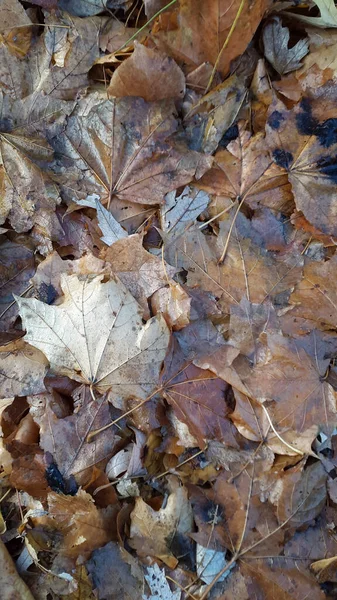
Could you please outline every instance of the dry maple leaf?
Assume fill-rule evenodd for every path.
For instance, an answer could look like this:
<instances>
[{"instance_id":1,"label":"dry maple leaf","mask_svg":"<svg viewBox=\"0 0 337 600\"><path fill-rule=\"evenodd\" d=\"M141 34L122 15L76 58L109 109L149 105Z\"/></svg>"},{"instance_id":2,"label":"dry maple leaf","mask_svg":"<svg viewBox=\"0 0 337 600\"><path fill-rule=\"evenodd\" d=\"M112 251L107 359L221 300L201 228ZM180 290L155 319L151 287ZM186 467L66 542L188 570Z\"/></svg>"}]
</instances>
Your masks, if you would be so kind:
<instances>
[{"instance_id":1,"label":"dry maple leaf","mask_svg":"<svg viewBox=\"0 0 337 600\"><path fill-rule=\"evenodd\" d=\"M141 97L148 102L172 98L177 100L183 98L185 91L185 77L182 71L172 58L154 49L145 46L135 41L133 54L119 66L112 76L107 92L109 97L117 97L136 96Z\"/></svg>"},{"instance_id":2,"label":"dry maple leaf","mask_svg":"<svg viewBox=\"0 0 337 600\"><path fill-rule=\"evenodd\" d=\"M47 519L47 523L63 533L64 536L60 552L68 556L89 556L93 550L102 546L115 537L116 507L111 506L106 509L98 509L95 505L92 497L83 490L79 490L75 496L67 496L53 492L48 494L48 502L49 510Z\"/></svg>"},{"instance_id":3,"label":"dry maple leaf","mask_svg":"<svg viewBox=\"0 0 337 600\"><path fill-rule=\"evenodd\" d=\"M205 291L211 292L216 298L223 311L229 311L230 305L239 304L244 294L254 303L260 303L268 298L274 298L283 291L292 289L301 276L303 257L297 252L293 248L282 255L269 252L265 249L261 236L251 228L251 222L240 212L236 218L235 225L231 233L231 220L220 222L220 231L218 237L203 234L198 227L192 227L170 246L164 247L166 260L171 264L184 269L188 272L187 279L187 285L200 287ZM220 262L226 246L226 251L224 261Z\"/></svg>"},{"instance_id":4,"label":"dry maple leaf","mask_svg":"<svg viewBox=\"0 0 337 600\"><path fill-rule=\"evenodd\" d=\"M153 35L158 46L167 52L179 62L184 62L190 69L204 62L210 62L214 65L218 61L217 67L223 76L227 74L231 61L245 51L255 32L261 20L268 5L267 0L257 0L253 3L245 2L240 7L240 0L233 0L230 4L225 0L181 0L175 14L171 12L172 20L172 26L166 29L161 29L161 20L166 25L168 18L167 12L161 17ZM229 37L230 30L237 16L239 17L234 30ZM221 52L227 38L229 38L225 52Z\"/></svg>"},{"instance_id":5,"label":"dry maple leaf","mask_svg":"<svg viewBox=\"0 0 337 600\"><path fill-rule=\"evenodd\" d=\"M202 178L198 183L199 187L209 192L231 200L244 199L247 204L253 208L263 205L284 212L288 212L292 197L287 179L274 164L262 132L252 136L250 132L245 130L245 125L242 121L233 132L234 139L229 143L226 149L219 149L215 155L213 166Z\"/></svg>"},{"instance_id":6,"label":"dry maple leaf","mask_svg":"<svg viewBox=\"0 0 337 600\"><path fill-rule=\"evenodd\" d=\"M261 353L256 365L250 368L244 363L236 364L235 367L251 397L261 403L271 400L273 404L268 407L268 412L275 428L284 427L291 429L299 435L313 426L317 426L328 433L334 428L337 421L336 393L333 389L324 379L324 374L309 355L292 341L278 334L267 334L267 342Z\"/></svg>"},{"instance_id":7,"label":"dry maple leaf","mask_svg":"<svg viewBox=\"0 0 337 600\"><path fill-rule=\"evenodd\" d=\"M281 172L288 173L288 179L291 184L297 209L302 211L307 220L323 233L337 235L336 171L335 156L337 147L335 103L330 100L329 96L330 92L321 88L321 98L313 101L307 97L291 110L287 110L281 101L277 100L271 105L266 129L267 133L266 140L272 152L273 160L279 167Z\"/></svg>"},{"instance_id":8,"label":"dry maple leaf","mask_svg":"<svg viewBox=\"0 0 337 600\"><path fill-rule=\"evenodd\" d=\"M3 44L0 48L0 84L12 98L22 98L41 91L50 96L66 100L71 100L75 98L79 91L88 85L88 71L93 65L99 53L99 31L101 22L99 18L83 19L72 17L65 12L55 11L45 14L45 27L41 36L36 36L27 54L23 57L18 57L11 51L11 47Z\"/></svg>"},{"instance_id":9,"label":"dry maple leaf","mask_svg":"<svg viewBox=\"0 0 337 600\"><path fill-rule=\"evenodd\" d=\"M290 297L289 301L294 307L291 312L290 317L301 321L301 327L305 330L307 329L312 330L317 328L325 330L334 329L337 325L337 291L335 281L335 277L337 261L337 257L333 256L331 259L325 262L307 262L304 267L303 278L296 286Z\"/></svg>"},{"instance_id":10,"label":"dry maple leaf","mask_svg":"<svg viewBox=\"0 0 337 600\"><path fill-rule=\"evenodd\" d=\"M0 224L8 218L17 232L26 231L31 228L34 222L39 221L39 217L42 211L49 210L54 211L60 200L58 189L45 171L45 167L53 159L53 151L46 139L46 133L49 126L50 132L56 133L72 107L72 103L67 103L37 93L24 99L11 101L7 96L2 96L2 117L0 123L0 148L1 152L0 171L0 187L1 191L0 212Z\"/></svg>"},{"instance_id":11,"label":"dry maple leaf","mask_svg":"<svg viewBox=\"0 0 337 600\"><path fill-rule=\"evenodd\" d=\"M173 136L178 127L173 101L165 101L146 103L142 98L119 98L98 103L96 96L92 96L92 102L97 101L92 107L87 108L87 100L82 112L69 118L63 135L51 139L51 143L58 154L62 156L62 164L55 163L55 171L61 170L59 176L65 196L71 200L78 195L84 197L88 194L97 193L101 199L116 197L124 200L146 204L156 204L161 202L166 193L190 182L194 176L199 179L213 162L211 158L188 149L182 142L174 141ZM67 173L62 177L62 166L67 163Z\"/></svg>"},{"instance_id":12,"label":"dry maple leaf","mask_svg":"<svg viewBox=\"0 0 337 600\"><path fill-rule=\"evenodd\" d=\"M298 41L295 45L290 48L288 47L290 35L288 27L283 27L280 17L274 17L272 21L265 27L263 34L264 51L267 59L281 76L282 75L298 69L302 66L300 62L303 57L309 52L308 43L305 39Z\"/></svg>"},{"instance_id":13,"label":"dry maple leaf","mask_svg":"<svg viewBox=\"0 0 337 600\"><path fill-rule=\"evenodd\" d=\"M53 370L74 379L96 387L99 391L104 392L113 387L114 397L125 398L131 395L143 398L154 389L169 341L169 332L163 317L154 317L144 326L142 322L142 314L138 304L119 280L102 283L103 275L79 279L76 275L69 276L61 275L61 285L64 295L62 305L50 306L35 299L17 298L23 323L27 330L26 339L46 355Z\"/></svg>"}]
</instances>

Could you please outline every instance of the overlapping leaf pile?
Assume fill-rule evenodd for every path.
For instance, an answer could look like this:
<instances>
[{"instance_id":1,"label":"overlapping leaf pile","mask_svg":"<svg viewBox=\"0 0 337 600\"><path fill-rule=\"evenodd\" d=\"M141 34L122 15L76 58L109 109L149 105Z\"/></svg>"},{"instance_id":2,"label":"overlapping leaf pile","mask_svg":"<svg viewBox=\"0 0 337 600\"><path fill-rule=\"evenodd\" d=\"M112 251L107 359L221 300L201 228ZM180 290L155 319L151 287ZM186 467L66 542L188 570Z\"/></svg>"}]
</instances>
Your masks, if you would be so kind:
<instances>
[{"instance_id":1,"label":"overlapping leaf pile","mask_svg":"<svg viewBox=\"0 0 337 600\"><path fill-rule=\"evenodd\" d=\"M207 600L293 600L335 598L337 593L337 39L337 10L332 0L272 2L265 0L146 0L142 3L129 0L0 0L1 173L0 210L1 311L0 316L0 473L1 521L0 562L2 598L90 600Z\"/></svg>"}]
</instances>

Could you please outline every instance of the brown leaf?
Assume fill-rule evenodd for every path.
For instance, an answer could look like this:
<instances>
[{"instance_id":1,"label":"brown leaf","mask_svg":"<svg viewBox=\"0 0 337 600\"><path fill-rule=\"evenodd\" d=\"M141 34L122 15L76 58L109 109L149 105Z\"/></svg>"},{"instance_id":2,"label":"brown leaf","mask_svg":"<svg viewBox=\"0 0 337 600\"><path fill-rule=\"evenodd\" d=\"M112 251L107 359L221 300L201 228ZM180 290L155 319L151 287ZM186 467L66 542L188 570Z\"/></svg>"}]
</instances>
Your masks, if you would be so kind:
<instances>
[{"instance_id":1,"label":"brown leaf","mask_svg":"<svg viewBox=\"0 0 337 600\"><path fill-rule=\"evenodd\" d=\"M46 132L48 128L55 133L71 109L71 103L67 103L45 96L40 93L36 93L22 100L11 101L6 95L2 100L2 117L0 129L1 164L0 169L0 185L1 191L0 222L3 223L8 218L17 232L26 231L31 228L34 222L38 222L40 215L49 210L53 211L60 201L58 189L45 170L45 166L53 159L53 151L46 139Z\"/></svg>"},{"instance_id":2,"label":"brown leaf","mask_svg":"<svg viewBox=\"0 0 337 600\"><path fill-rule=\"evenodd\" d=\"M71 200L76 189L81 198L94 192L100 196L102 201L106 198L116 197L120 199L148 204L159 204L166 193L190 182L195 176L198 180L211 165L211 158L188 149L181 143L175 143L172 137L177 130L178 122L174 116L175 110L171 101L147 103L141 98L122 98L106 101L95 105L86 114L69 118L64 134L50 140L55 150L64 156L68 164L67 174L63 179L65 194L71 181Z\"/></svg>"},{"instance_id":3,"label":"brown leaf","mask_svg":"<svg viewBox=\"0 0 337 600\"><path fill-rule=\"evenodd\" d=\"M310 524L320 513L326 502L326 484L327 476L323 466L319 461L304 468L304 461L301 461L298 465L284 472L280 482L280 486L281 492L277 500L277 516L280 523L287 521L287 526L290 527L300 528L303 524Z\"/></svg>"},{"instance_id":4,"label":"brown leaf","mask_svg":"<svg viewBox=\"0 0 337 600\"><path fill-rule=\"evenodd\" d=\"M286 177L274 164L262 132L252 136L250 132L246 130L242 121L239 125L236 138L228 144L227 148L218 150L214 158L214 165L201 179L199 186L210 193L214 193L220 196L234 200L244 198L246 203L253 208L263 205L286 213L292 200L289 184Z\"/></svg>"},{"instance_id":5,"label":"brown leaf","mask_svg":"<svg viewBox=\"0 0 337 600\"><path fill-rule=\"evenodd\" d=\"M87 442L86 438L91 429L97 429L108 424L111 420L108 404L86 400L82 408L77 413L64 418L57 418L50 406L46 407L44 414L40 420L40 444L44 451L51 453L62 475L68 477L72 474L76 475L76 479L81 483L85 481L91 468L99 463L107 461L117 449L120 438L112 433L111 429L102 432L96 436L92 442Z\"/></svg>"},{"instance_id":6,"label":"brown leaf","mask_svg":"<svg viewBox=\"0 0 337 600\"><path fill-rule=\"evenodd\" d=\"M157 26L155 39L159 47L163 47L167 51L179 62L183 60L190 69L206 61L210 62L214 65L218 58L230 30L239 11L240 1L236 0L229 5L223 0L199 0L195 1L189 0L183 0L177 9L175 29L171 27L168 31ZM226 46L226 51L221 53L217 67L222 75L226 75L232 60L244 52L255 32L263 16L268 4L265 0L258 0L252 5L244 4L234 30ZM167 21L167 13L160 18L163 22Z\"/></svg>"},{"instance_id":7,"label":"brown leaf","mask_svg":"<svg viewBox=\"0 0 337 600\"><path fill-rule=\"evenodd\" d=\"M278 334L267 334L267 345L261 352L261 358L254 367L250 368L244 363L236 364L235 367L244 384L249 391L249 395L262 404L269 400L274 402L267 409L271 420L277 431L279 427L289 429L299 434L304 433L305 437L309 431L314 425L327 432L334 428L337 419L336 398L334 390L323 378L313 359L303 350L292 342Z\"/></svg>"},{"instance_id":8,"label":"brown leaf","mask_svg":"<svg viewBox=\"0 0 337 600\"><path fill-rule=\"evenodd\" d=\"M34 252L25 246L6 240L0 245L0 284L1 288L0 311L0 331L5 331L11 328L16 319L18 313L18 309L13 297L13 293L20 295L29 289L29 279L33 276L35 269Z\"/></svg>"},{"instance_id":9,"label":"brown leaf","mask_svg":"<svg viewBox=\"0 0 337 600\"><path fill-rule=\"evenodd\" d=\"M185 91L185 78L183 72L172 59L161 52L147 47L135 41L133 54L119 66L112 76L107 92L109 97L137 96L143 98L146 102L159 101L168 98L179 99L183 98Z\"/></svg>"},{"instance_id":10,"label":"brown leaf","mask_svg":"<svg viewBox=\"0 0 337 600\"><path fill-rule=\"evenodd\" d=\"M234 432L228 417L231 410L230 388L223 380L215 376L211 371L204 370L189 363L182 363L178 368L177 359L178 349L173 347L173 360L171 365L169 356L167 359L166 368L163 373L164 396L171 406L178 419L186 424L191 434L198 440L198 444L201 448L205 446L205 440L216 439L235 447L237 443L234 436Z\"/></svg>"},{"instance_id":11,"label":"brown leaf","mask_svg":"<svg viewBox=\"0 0 337 600\"><path fill-rule=\"evenodd\" d=\"M118 544L110 541L108 544L94 551L86 566L93 583L93 586L99 598L109 598L109 600L143 600L144 582L143 573L141 568L133 557L122 547Z\"/></svg>"},{"instance_id":12,"label":"brown leaf","mask_svg":"<svg viewBox=\"0 0 337 600\"><path fill-rule=\"evenodd\" d=\"M321 88L321 97L313 101L307 97L298 105L288 111L280 100L275 100L269 110L269 115L267 127L267 142L272 152L274 162L279 168L280 173L288 173L288 177L291 184L297 209L302 212L309 222L325 234L337 235L336 224L337 206L335 200L335 165L333 157L337 147L337 141L334 130L335 116L334 104L329 97L329 91L324 98L324 88ZM317 198L320 198L319 208L317 204Z\"/></svg>"},{"instance_id":13,"label":"brown leaf","mask_svg":"<svg viewBox=\"0 0 337 600\"><path fill-rule=\"evenodd\" d=\"M291 317L302 321L302 327L307 330L311 330L316 328L327 330L335 328L337 324L337 291L335 288L335 273L337 261L337 257L333 256L329 261L323 262L308 261L304 266L303 279L296 286L290 297L290 302L294 307L291 313Z\"/></svg>"},{"instance_id":14,"label":"brown leaf","mask_svg":"<svg viewBox=\"0 0 337 600\"><path fill-rule=\"evenodd\" d=\"M193 227L170 246L166 246L165 258L171 264L188 270L187 284L192 287L196 286L213 294L218 300L218 306L222 308L222 312L229 312L229 306L238 304L244 295L249 295L250 301L254 303L260 303L268 298L272 298L293 287L300 277L302 271L303 257L294 250L281 255L266 251L260 236L251 229L250 221L240 212L236 218L235 225L231 230L231 219L220 223L220 231L218 237L205 235L198 227ZM224 260L219 264L225 247L227 247Z\"/></svg>"},{"instance_id":15,"label":"brown leaf","mask_svg":"<svg viewBox=\"0 0 337 600\"><path fill-rule=\"evenodd\" d=\"M97 509L90 495L80 489L75 496L67 496L52 492L48 494L49 517L49 523L62 532L64 536L60 552L68 556L89 556L93 550L102 546L115 537L115 528L116 510L112 507L105 509Z\"/></svg>"}]
</instances>

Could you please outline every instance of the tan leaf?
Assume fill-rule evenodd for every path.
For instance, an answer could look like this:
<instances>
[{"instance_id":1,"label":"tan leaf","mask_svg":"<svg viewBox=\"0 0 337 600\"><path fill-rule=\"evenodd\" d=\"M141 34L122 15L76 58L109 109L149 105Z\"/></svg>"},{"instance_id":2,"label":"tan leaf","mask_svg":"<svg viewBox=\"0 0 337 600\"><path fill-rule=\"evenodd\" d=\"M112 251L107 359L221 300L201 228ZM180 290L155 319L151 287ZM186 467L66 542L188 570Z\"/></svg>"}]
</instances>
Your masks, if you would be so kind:
<instances>
[{"instance_id":1,"label":"tan leaf","mask_svg":"<svg viewBox=\"0 0 337 600\"><path fill-rule=\"evenodd\" d=\"M147 47L135 41L133 54L118 67L114 73L109 84L107 92L110 97L136 96L141 97L148 102L162 100L168 98L178 99L183 97L185 93L185 78L183 73L174 60L161 52Z\"/></svg>"},{"instance_id":2,"label":"tan leaf","mask_svg":"<svg viewBox=\"0 0 337 600\"><path fill-rule=\"evenodd\" d=\"M151 306L154 314L162 313L169 327L176 331L181 329L189 324L191 299L181 286L179 284L175 284L168 287L162 288L155 292L151 299Z\"/></svg>"},{"instance_id":3,"label":"tan leaf","mask_svg":"<svg viewBox=\"0 0 337 600\"><path fill-rule=\"evenodd\" d=\"M0 346L0 394L2 397L17 396L24 396L32 394L37 394L45 391L44 378L47 370L48 362L45 357L39 350L20 339L5 346Z\"/></svg>"},{"instance_id":4,"label":"tan leaf","mask_svg":"<svg viewBox=\"0 0 337 600\"><path fill-rule=\"evenodd\" d=\"M143 325L140 307L121 282L117 280L101 284L103 276L88 276L80 279L75 275L70 276L62 275L61 284L64 295L63 303L57 306L50 306L34 299L17 299L24 325L27 329L26 339L46 354L52 369L73 379L95 386L100 391L108 391L113 385L115 397L125 398L131 395L142 398L152 391L157 383L160 367L165 355L169 339L168 329L163 318L155 317Z\"/></svg>"},{"instance_id":5,"label":"tan leaf","mask_svg":"<svg viewBox=\"0 0 337 600\"><path fill-rule=\"evenodd\" d=\"M327 581L336 581L337 559L336 555L333 557L324 559L313 562L310 566L311 570L315 575L319 583L323 583Z\"/></svg>"},{"instance_id":6,"label":"tan leaf","mask_svg":"<svg viewBox=\"0 0 337 600\"><path fill-rule=\"evenodd\" d=\"M29 589L20 577L17 571L14 563L2 540L0 540L0 565L2 576L2 600L13 600L17 598L24 600L35 600Z\"/></svg>"},{"instance_id":7,"label":"tan leaf","mask_svg":"<svg viewBox=\"0 0 337 600\"><path fill-rule=\"evenodd\" d=\"M174 480L174 486L172 492L168 497L165 508L160 508L157 512L153 509L140 497L136 498L135 507L131 514L130 545L137 550L137 554L142 557L151 556L159 559L172 568L176 566L178 561L171 552L170 547L175 535L183 536L191 531L193 522L192 511L187 496L187 491Z\"/></svg>"},{"instance_id":8,"label":"tan leaf","mask_svg":"<svg viewBox=\"0 0 337 600\"><path fill-rule=\"evenodd\" d=\"M161 259L146 251L143 246L143 236L139 234L135 234L117 241L109 248L102 251L100 255L112 269L143 309L145 317L149 317L148 299L158 290L173 282L172 278L176 271L176 269L165 263Z\"/></svg>"}]
</instances>

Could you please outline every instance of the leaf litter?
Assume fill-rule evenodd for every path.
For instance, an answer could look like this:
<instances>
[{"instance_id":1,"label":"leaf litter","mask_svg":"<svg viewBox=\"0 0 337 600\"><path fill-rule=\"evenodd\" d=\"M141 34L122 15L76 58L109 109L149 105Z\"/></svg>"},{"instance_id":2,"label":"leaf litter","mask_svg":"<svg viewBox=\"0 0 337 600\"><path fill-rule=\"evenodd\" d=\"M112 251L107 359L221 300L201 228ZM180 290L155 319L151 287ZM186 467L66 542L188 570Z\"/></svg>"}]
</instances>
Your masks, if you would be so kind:
<instances>
[{"instance_id":1,"label":"leaf litter","mask_svg":"<svg viewBox=\"0 0 337 600\"><path fill-rule=\"evenodd\" d=\"M337 77L336 44L337 8L332 0L273 2L265 0L165 0L84 2L72 0L4 0L0 4L0 188L0 429L1 567L4 598L116 600L218 600L335 599L337 592L337 386L336 380L337 337L336 247L337 227Z\"/></svg>"}]
</instances>

